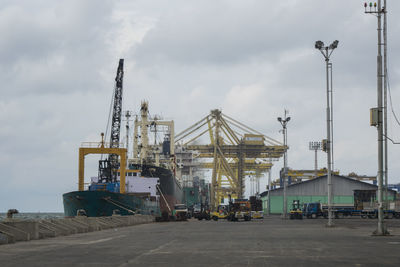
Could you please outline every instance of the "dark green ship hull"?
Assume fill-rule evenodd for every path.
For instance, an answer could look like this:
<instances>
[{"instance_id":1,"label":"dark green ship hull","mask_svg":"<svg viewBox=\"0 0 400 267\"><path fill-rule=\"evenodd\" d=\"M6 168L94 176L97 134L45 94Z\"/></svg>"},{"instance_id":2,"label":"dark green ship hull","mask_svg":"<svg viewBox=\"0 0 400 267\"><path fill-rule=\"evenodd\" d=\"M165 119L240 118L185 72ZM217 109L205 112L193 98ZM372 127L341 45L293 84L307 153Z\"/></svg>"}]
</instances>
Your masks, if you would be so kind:
<instances>
[{"instance_id":1,"label":"dark green ship hull","mask_svg":"<svg viewBox=\"0 0 400 267\"><path fill-rule=\"evenodd\" d=\"M142 198L129 194L123 194L106 191L75 191L63 194L64 213L66 217L76 216L79 210L84 210L84 211L88 217L110 216L114 214L126 215L139 214L152 215L159 216L160 210L158 201L154 200L154 201Z\"/></svg>"},{"instance_id":2,"label":"dark green ship hull","mask_svg":"<svg viewBox=\"0 0 400 267\"><path fill-rule=\"evenodd\" d=\"M129 193L125 194L102 190L84 191L75 191L63 194L63 200L65 217L76 216L79 210L83 210L88 217L110 216L116 212L122 215L130 215L133 213L160 216L161 212L171 214L173 208L175 204L183 203L183 191L171 171L165 168L144 164L142 165L131 165L129 169L140 169L143 176L148 177L155 177L159 178L161 195L158 202L155 197L147 199Z\"/></svg>"}]
</instances>

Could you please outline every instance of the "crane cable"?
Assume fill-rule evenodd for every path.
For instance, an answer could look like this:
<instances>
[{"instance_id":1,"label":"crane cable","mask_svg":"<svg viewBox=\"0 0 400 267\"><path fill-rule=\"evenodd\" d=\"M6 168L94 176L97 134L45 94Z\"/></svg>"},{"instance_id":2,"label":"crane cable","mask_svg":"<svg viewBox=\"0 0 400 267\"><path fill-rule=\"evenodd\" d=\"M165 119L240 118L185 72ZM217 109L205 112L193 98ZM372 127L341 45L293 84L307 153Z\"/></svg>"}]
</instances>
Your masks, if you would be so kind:
<instances>
[{"instance_id":1,"label":"crane cable","mask_svg":"<svg viewBox=\"0 0 400 267\"><path fill-rule=\"evenodd\" d=\"M122 206L122 203L119 202L115 200L113 200L110 198L104 197L106 198L102 198L106 201L109 202L114 205L118 207L126 210L130 213L135 214L135 212L132 208L132 210ZM119 204L121 205L118 205Z\"/></svg>"},{"instance_id":2,"label":"crane cable","mask_svg":"<svg viewBox=\"0 0 400 267\"><path fill-rule=\"evenodd\" d=\"M104 140L107 140L108 131L110 127L109 128L110 123L113 105L114 101L115 89L115 87L112 93L112 96L110 104L108 117L107 124L104 137ZM101 161L103 158L103 154L101 154Z\"/></svg>"}]
</instances>

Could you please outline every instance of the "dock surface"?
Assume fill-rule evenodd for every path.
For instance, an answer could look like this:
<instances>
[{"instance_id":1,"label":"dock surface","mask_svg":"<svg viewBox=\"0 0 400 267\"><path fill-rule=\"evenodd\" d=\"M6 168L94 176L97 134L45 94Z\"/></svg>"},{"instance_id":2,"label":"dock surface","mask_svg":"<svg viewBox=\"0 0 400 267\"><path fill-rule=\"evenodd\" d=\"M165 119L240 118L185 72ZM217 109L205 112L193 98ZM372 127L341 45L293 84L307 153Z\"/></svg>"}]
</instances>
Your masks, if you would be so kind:
<instances>
[{"instance_id":1,"label":"dock surface","mask_svg":"<svg viewBox=\"0 0 400 267\"><path fill-rule=\"evenodd\" d=\"M271 216L261 220L253 220L249 222L207 221L199 221L194 219L184 222L151 223L87 233L9 244L0 246L0 266L131 266L397 266L400 262L400 219L388 220L388 226L391 236L371 236L372 232L376 227L376 220L356 218L335 220L335 227L327 228L325 219L283 220L278 216Z\"/></svg>"}]
</instances>

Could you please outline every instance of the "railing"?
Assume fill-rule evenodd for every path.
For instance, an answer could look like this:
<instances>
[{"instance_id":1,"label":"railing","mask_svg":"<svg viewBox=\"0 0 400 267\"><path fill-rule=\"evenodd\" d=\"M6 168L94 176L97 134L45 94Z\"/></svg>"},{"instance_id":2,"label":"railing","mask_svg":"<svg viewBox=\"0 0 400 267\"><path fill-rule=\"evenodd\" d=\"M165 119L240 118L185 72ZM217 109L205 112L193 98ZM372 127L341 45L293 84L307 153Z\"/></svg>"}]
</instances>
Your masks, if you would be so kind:
<instances>
[{"instance_id":1,"label":"railing","mask_svg":"<svg viewBox=\"0 0 400 267\"><path fill-rule=\"evenodd\" d=\"M81 147L88 148L100 148L102 144L102 142L82 142L81 145ZM104 142L104 147L106 148L110 148L110 142ZM124 143L119 143L119 148L124 148Z\"/></svg>"}]
</instances>

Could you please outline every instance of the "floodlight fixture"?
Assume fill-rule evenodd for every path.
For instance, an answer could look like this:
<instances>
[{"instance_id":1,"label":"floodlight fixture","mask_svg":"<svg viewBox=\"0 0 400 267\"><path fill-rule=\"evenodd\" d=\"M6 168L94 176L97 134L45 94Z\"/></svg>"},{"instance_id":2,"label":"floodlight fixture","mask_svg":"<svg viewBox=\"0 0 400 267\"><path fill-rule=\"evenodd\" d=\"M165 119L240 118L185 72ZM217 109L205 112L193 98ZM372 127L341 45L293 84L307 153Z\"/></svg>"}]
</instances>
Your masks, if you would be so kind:
<instances>
[{"instance_id":1,"label":"floodlight fixture","mask_svg":"<svg viewBox=\"0 0 400 267\"><path fill-rule=\"evenodd\" d=\"M289 122L290 121L290 117L287 117L286 120L286 122Z\"/></svg>"},{"instance_id":2,"label":"floodlight fixture","mask_svg":"<svg viewBox=\"0 0 400 267\"><path fill-rule=\"evenodd\" d=\"M319 40L320 41L316 41L315 46L315 48L320 50L321 49L324 47L324 43L323 42Z\"/></svg>"},{"instance_id":3,"label":"floodlight fixture","mask_svg":"<svg viewBox=\"0 0 400 267\"><path fill-rule=\"evenodd\" d=\"M281 119L283 118L279 117L276 119L280 122L283 120Z\"/></svg>"},{"instance_id":4,"label":"floodlight fixture","mask_svg":"<svg viewBox=\"0 0 400 267\"><path fill-rule=\"evenodd\" d=\"M339 41L337 40L335 40L329 47L329 49L333 49L332 50L338 47L338 45Z\"/></svg>"}]
</instances>

